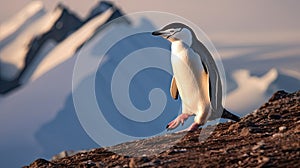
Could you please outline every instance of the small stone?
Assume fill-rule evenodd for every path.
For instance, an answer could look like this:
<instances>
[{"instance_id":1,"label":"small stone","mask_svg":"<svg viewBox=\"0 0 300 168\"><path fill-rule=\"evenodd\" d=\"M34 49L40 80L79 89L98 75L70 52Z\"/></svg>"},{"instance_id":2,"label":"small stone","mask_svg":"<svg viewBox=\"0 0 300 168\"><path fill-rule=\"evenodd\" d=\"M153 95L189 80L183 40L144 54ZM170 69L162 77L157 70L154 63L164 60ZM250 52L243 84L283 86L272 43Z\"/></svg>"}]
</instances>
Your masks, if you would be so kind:
<instances>
[{"instance_id":1,"label":"small stone","mask_svg":"<svg viewBox=\"0 0 300 168\"><path fill-rule=\"evenodd\" d=\"M148 157L144 156L142 156L141 161L145 163L145 162L149 162L150 161Z\"/></svg>"},{"instance_id":2,"label":"small stone","mask_svg":"<svg viewBox=\"0 0 300 168\"><path fill-rule=\"evenodd\" d=\"M284 150L288 150L292 148L292 147L287 145L283 145L281 148Z\"/></svg>"},{"instance_id":3,"label":"small stone","mask_svg":"<svg viewBox=\"0 0 300 168\"><path fill-rule=\"evenodd\" d=\"M256 150L262 148L264 146L264 142L262 141L258 142L254 147L253 145L252 150Z\"/></svg>"},{"instance_id":4,"label":"small stone","mask_svg":"<svg viewBox=\"0 0 300 168\"><path fill-rule=\"evenodd\" d=\"M150 162L146 163L144 163L138 166L141 167L154 167L156 165L154 163Z\"/></svg>"},{"instance_id":5,"label":"small stone","mask_svg":"<svg viewBox=\"0 0 300 168\"><path fill-rule=\"evenodd\" d=\"M283 126L279 127L279 132L283 132L288 128L286 126Z\"/></svg>"},{"instance_id":6,"label":"small stone","mask_svg":"<svg viewBox=\"0 0 300 168\"><path fill-rule=\"evenodd\" d=\"M67 151L63 151L58 154L53 156L51 160L57 160L68 156L68 152Z\"/></svg>"},{"instance_id":7,"label":"small stone","mask_svg":"<svg viewBox=\"0 0 300 168\"><path fill-rule=\"evenodd\" d=\"M242 155L242 157L246 157L250 156L246 153Z\"/></svg>"},{"instance_id":8,"label":"small stone","mask_svg":"<svg viewBox=\"0 0 300 168\"><path fill-rule=\"evenodd\" d=\"M225 149L219 149L219 152L223 153L227 153L227 150Z\"/></svg>"},{"instance_id":9,"label":"small stone","mask_svg":"<svg viewBox=\"0 0 300 168\"><path fill-rule=\"evenodd\" d=\"M268 115L268 118L271 119L280 119L281 117L281 115L276 113L274 114L272 114Z\"/></svg>"},{"instance_id":10,"label":"small stone","mask_svg":"<svg viewBox=\"0 0 300 168\"><path fill-rule=\"evenodd\" d=\"M283 137L283 134L281 133L276 133L272 135L273 138L282 137Z\"/></svg>"},{"instance_id":11,"label":"small stone","mask_svg":"<svg viewBox=\"0 0 300 168\"><path fill-rule=\"evenodd\" d=\"M240 133L241 136L248 136L250 133L249 128L243 128Z\"/></svg>"},{"instance_id":12,"label":"small stone","mask_svg":"<svg viewBox=\"0 0 300 168\"><path fill-rule=\"evenodd\" d=\"M174 152L178 153L182 153L187 151L187 149L183 148L181 149L174 149Z\"/></svg>"},{"instance_id":13,"label":"small stone","mask_svg":"<svg viewBox=\"0 0 300 168\"><path fill-rule=\"evenodd\" d=\"M258 162L261 163L265 163L269 161L270 159L269 158L264 156L261 156L258 158Z\"/></svg>"},{"instance_id":14,"label":"small stone","mask_svg":"<svg viewBox=\"0 0 300 168\"><path fill-rule=\"evenodd\" d=\"M134 158L131 158L129 163L129 167L132 168L133 168L137 167L135 162Z\"/></svg>"},{"instance_id":15,"label":"small stone","mask_svg":"<svg viewBox=\"0 0 300 168\"><path fill-rule=\"evenodd\" d=\"M86 163L87 166L95 166L96 165L92 160L88 160Z\"/></svg>"},{"instance_id":16,"label":"small stone","mask_svg":"<svg viewBox=\"0 0 300 168\"><path fill-rule=\"evenodd\" d=\"M232 132L233 131L237 130L239 126L239 123L235 123L231 125L230 125L228 129L228 131Z\"/></svg>"}]
</instances>

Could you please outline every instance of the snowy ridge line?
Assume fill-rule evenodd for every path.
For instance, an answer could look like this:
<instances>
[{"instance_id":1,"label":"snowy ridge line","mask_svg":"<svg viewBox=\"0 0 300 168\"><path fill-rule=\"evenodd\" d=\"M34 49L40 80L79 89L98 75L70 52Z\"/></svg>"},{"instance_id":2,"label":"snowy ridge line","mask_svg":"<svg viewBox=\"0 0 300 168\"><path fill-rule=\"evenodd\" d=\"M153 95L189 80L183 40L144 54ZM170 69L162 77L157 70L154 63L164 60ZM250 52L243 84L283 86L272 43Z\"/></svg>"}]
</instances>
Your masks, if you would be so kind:
<instances>
[{"instance_id":1,"label":"snowy ridge line","mask_svg":"<svg viewBox=\"0 0 300 168\"><path fill-rule=\"evenodd\" d=\"M110 18L114 11L114 9L110 8L103 13L85 24L75 32L53 49L42 61L42 62L37 65L33 65L37 67L30 79L30 80L34 80L38 78L56 66L73 56L78 48L91 37L95 34L93 33ZM21 79L21 81L25 81L28 79Z\"/></svg>"},{"instance_id":2,"label":"snowy ridge line","mask_svg":"<svg viewBox=\"0 0 300 168\"><path fill-rule=\"evenodd\" d=\"M24 24L28 19L32 17L37 13L43 9L43 5L41 1L32 1L21 10L9 19L0 24L0 41L1 41L6 38L12 34Z\"/></svg>"}]
</instances>

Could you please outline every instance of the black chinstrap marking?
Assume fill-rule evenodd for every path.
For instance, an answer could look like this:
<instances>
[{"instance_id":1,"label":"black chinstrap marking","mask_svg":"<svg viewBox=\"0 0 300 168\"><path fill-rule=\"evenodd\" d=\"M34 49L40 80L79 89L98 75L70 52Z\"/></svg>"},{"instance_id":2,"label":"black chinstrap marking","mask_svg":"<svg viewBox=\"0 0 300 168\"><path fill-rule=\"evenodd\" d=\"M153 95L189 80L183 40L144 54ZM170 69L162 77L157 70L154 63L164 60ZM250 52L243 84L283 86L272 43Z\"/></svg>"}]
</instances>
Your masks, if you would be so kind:
<instances>
[{"instance_id":1,"label":"black chinstrap marking","mask_svg":"<svg viewBox=\"0 0 300 168\"><path fill-rule=\"evenodd\" d=\"M180 28L180 30L176 31L172 34L171 34L168 36L167 37L168 40L169 38L170 37L181 31L182 31L183 28Z\"/></svg>"}]
</instances>

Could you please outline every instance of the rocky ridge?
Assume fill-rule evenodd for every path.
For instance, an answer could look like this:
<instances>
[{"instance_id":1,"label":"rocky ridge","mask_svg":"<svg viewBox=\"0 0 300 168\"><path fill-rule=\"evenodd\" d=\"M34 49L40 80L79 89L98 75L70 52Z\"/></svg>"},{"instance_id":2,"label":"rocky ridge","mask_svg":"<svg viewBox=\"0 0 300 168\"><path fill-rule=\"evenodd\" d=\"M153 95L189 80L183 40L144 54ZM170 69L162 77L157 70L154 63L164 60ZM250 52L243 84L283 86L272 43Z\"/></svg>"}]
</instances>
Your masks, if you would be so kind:
<instances>
[{"instance_id":1,"label":"rocky ridge","mask_svg":"<svg viewBox=\"0 0 300 168\"><path fill-rule=\"evenodd\" d=\"M240 122L230 122L218 124L215 128L212 126L193 132L186 133L177 143L166 150L157 154L157 151L148 149L158 149L165 145L181 133L170 134L163 136L142 140L120 144L109 148L100 148L78 153L74 155L49 161L42 159L38 159L25 168L48 167L300 167L300 91L290 94L283 91L278 91L272 96L268 102L264 104L257 110L242 118ZM141 151L147 151L145 154L131 155L136 153L135 149L141 145ZM116 151L126 149L127 155L120 155L110 151ZM199 135L202 130L201 136L207 134L208 139L202 139Z\"/></svg>"}]
</instances>

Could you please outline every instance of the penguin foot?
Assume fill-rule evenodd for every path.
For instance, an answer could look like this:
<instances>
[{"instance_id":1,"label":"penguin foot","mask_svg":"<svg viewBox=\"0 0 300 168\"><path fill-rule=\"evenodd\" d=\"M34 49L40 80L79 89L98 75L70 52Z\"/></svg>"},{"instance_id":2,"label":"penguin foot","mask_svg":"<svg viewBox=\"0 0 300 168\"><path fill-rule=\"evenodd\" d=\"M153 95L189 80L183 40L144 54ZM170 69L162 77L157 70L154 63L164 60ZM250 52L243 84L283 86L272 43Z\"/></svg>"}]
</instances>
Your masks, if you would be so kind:
<instances>
[{"instance_id":1,"label":"penguin foot","mask_svg":"<svg viewBox=\"0 0 300 168\"><path fill-rule=\"evenodd\" d=\"M177 133L186 132L193 132L197 130L198 130L198 128L202 125L195 123L194 122L191 126L183 130L177 132Z\"/></svg>"},{"instance_id":2,"label":"penguin foot","mask_svg":"<svg viewBox=\"0 0 300 168\"><path fill-rule=\"evenodd\" d=\"M180 123L183 125L185 120L190 116L187 114L180 114L177 118L172 121L166 126L167 130L171 130L176 128Z\"/></svg>"},{"instance_id":3,"label":"penguin foot","mask_svg":"<svg viewBox=\"0 0 300 168\"><path fill-rule=\"evenodd\" d=\"M187 127L187 131L192 132L198 130L198 129L200 125L201 124L198 124L194 122L188 129Z\"/></svg>"}]
</instances>

